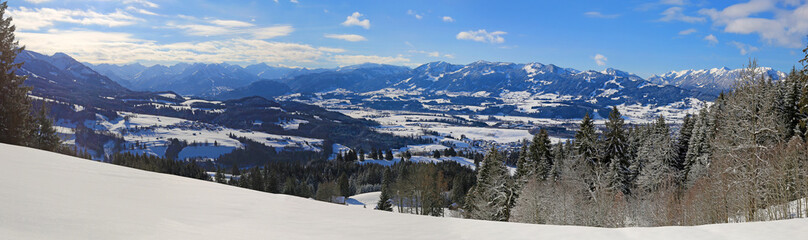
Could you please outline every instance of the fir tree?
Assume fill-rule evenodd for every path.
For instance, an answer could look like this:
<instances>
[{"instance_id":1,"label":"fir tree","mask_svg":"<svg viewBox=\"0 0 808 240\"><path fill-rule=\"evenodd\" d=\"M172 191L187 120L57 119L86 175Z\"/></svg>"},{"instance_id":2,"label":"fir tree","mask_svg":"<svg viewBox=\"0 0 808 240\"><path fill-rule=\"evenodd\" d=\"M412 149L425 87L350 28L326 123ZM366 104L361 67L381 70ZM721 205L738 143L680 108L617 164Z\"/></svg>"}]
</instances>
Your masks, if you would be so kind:
<instances>
[{"instance_id":1,"label":"fir tree","mask_svg":"<svg viewBox=\"0 0 808 240\"><path fill-rule=\"evenodd\" d=\"M35 127L32 132L30 141L33 147L49 151L57 151L61 143L61 139L58 137L56 132L52 125L52 121L47 115L48 109L43 101L43 103L35 119Z\"/></svg>"},{"instance_id":2,"label":"fir tree","mask_svg":"<svg viewBox=\"0 0 808 240\"><path fill-rule=\"evenodd\" d=\"M477 179L477 184L468 192L464 208L466 217L476 219L499 221L507 221L510 216L510 210L514 203L515 199L513 184L504 165L503 158L496 148L492 148L483 160L481 168L478 172Z\"/></svg>"},{"instance_id":3,"label":"fir tree","mask_svg":"<svg viewBox=\"0 0 808 240\"><path fill-rule=\"evenodd\" d=\"M653 132L642 144L638 152L638 158L647 163L647 165L643 166L637 179L637 184L640 189L646 192L653 192L670 183L677 183L678 177L677 172L674 167L674 163L676 158L676 154L673 142L670 135L670 130L665 122L664 117L660 116L653 126Z\"/></svg>"},{"instance_id":4,"label":"fir tree","mask_svg":"<svg viewBox=\"0 0 808 240\"><path fill-rule=\"evenodd\" d=\"M606 124L607 131L604 135L604 146L602 162L609 165L609 171L607 177L610 185L612 189L628 193L629 169L628 139L624 127L624 121L621 114L617 108L613 107L610 113L609 118Z\"/></svg>"},{"instance_id":5,"label":"fir tree","mask_svg":"<svg viewBox=\"0 0 808 240\"><path fill-rule=\"evenodd\" d=\"M339 177L337 182L338 182L339 191L340 195L345 197L346 199L350 196L352 195L349 184L348 178L346 174L342 173Z\"/></svg>"},{"instance_id":6,"label":"fir tree","mask_svg":"<svg viewBox=\"0 0 808 240\"><path fill-rule=\"evenodd\" d=\"M527 176L531 175L532 165L528 158L528 141L523 141L519 152L519 156L517 162L517 167L515 177L520 180L520 185L527 181Z\"/></svg>"},{"instance_id":7,"label":"fir tree","mask_svg":"<svg viewBox=\"0 0 808 240\"><path fill-rule=\"evenodd\" d=\"M551 144L548 133L545 129L540 129L539 133L535 134L532 143L530 144L528 157L529 157L530 164L533 169L531 171L533 176L539 180L544 180L549 174L550 170L552 166L552 153L550 148Z\"/></svg>"},{"instance_id":8,"label":"fir tree","mask_svg":"<svg viewBox=\"0 0 808 240\"><path fill-rule=\"evenodd\" d=\"M392 180L392 172L390 168L386 168L382 180L382 187L381 191L380 198L375 209L379 210L388 211L392 211L391 197L390 195Z\"/></svg>"},{"instance_id":9,"label":"fir tree","mask_svg":"<svg viewBox=\"0 0 808 240\"><path fill-rule=\"evenodd\" d=\"M385 160L392 161L394 158L392 151L392 150L387 149L389 150L386 150L385 155Z\"/></svg>"},{"instance_id":10,"label":"fir tree","mask_svg":"<svg viewBox=\"0 0 808 240\"><path fill-rule=\"evenodd\" d=\"M15 38L14 30L17 28L11 23L12 17L6 17L7 1L0 4L0 142L19 145L26 145L33 128L30 113L31 104L27 94L30 88L23 85L27 77L16 75L16 70L22 67L22 63L13 63L17 55L24 50L24 46L20 46L18 42Z\"/></svg>"}]
</instances>

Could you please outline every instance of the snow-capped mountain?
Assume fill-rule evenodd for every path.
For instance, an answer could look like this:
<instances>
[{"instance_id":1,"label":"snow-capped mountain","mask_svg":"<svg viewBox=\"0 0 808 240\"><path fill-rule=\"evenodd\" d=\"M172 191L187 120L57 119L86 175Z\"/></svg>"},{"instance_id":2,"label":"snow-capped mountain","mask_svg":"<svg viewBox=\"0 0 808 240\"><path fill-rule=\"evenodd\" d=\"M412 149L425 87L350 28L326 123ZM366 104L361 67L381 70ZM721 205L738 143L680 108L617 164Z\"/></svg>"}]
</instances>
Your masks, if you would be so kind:
<instances>
[{"instance_id":1,"label":"snow-capped mountain","mask_svg":"<svg viewBox=\"0 0 808 240\"><path fill-rule=\"evenodd\" d=\"M24 75L28 76L26 84L34 87L33 92L38 95L51 97L61 100L85 101L91 98L93 99L130 93L130 91L109 78L97 72L63 53L59 53L49 56L26 50L18 54L15 63L23 62L22 68L15 72L19 75Z\"/></svg>"},{"instance_id":2,"label":"snow-capped mountain","mask_svg":"<svg viewBox=\"0 0 808 240\"><path fill-rule=\"evenodd\" d=\"M93 68L108 75L114 76L112 79L134 90L151 91L173 91L185 95L197 95L214 94L244 86L260 79L257 75L246 71L241 66L225 64L209 64L199 63L191 64L181 63L170 66L158 65L147 67L140 65L113 65L107 64L89 65Z\"/></svg>"},{"instance_id":3,"label":"snow-capped mountain","mask_svg":"<svg viewBox=\"0 0 808 240\"><path fill-rule=\"evenodd\" d=\"M714 94L729 90L733 87L736 81L744 69L731 69L724 67L698 70L692 70L673 71L660 75L655 75L647 79L650 81L657 84L671 85L688 89L695 89L704 92ZM782 72L766 67L761 67L757 70L762 74L774 80L779 80L786 77L786 73Z\"/></svg>"}]
</instances>

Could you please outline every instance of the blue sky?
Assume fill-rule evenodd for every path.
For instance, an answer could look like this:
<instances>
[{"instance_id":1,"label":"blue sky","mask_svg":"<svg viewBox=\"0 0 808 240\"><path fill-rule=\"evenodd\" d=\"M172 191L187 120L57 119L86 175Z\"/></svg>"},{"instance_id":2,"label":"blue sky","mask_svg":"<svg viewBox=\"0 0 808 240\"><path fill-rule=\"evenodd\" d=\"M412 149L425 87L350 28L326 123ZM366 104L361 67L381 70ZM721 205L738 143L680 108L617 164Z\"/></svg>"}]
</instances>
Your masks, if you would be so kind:
<instances>
[{"instance_id":1,"label":"blue sky","mask_svg":"<svg viewBox=\"0 0 808 240\"><path fill-rule=\"evenodd\" d=\"M178 62L225 62L243 65L262 62L272 65L312 67L331 67L370 62L412 66L434 61L464 64L475 61L539 62L584 70L600 70L610 67L632 72L644 77L673 70L721 67L739 68L751 58L757 58L760 65L787 71L802 58L808 32L808 4L802 0L702 1L698 0L628 1L472 1L447 0L415 1L373 1L257 0L253 1L107 0L11 0L8 13L18 27L17 38L31 50L49 54L64 51L79 60L92 63L116 63L170 64Z\"/></svg>"}]
</instances>

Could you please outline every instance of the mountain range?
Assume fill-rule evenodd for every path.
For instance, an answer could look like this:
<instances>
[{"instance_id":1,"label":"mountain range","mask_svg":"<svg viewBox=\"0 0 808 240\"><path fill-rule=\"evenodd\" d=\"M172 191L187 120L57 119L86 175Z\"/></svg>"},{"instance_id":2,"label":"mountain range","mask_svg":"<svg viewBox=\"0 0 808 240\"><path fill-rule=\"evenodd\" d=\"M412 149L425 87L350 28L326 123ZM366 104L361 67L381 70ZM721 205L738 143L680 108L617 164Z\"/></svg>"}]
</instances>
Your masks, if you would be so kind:
<instances>
[{"instance_id":1,"label":"mountain range","mask_svg":"<svg viewBox=\"0 0 808 240\"><path fill-rule=\"evenodd\" d=\"M170 66L156 65L147 67L140 64L119 65L103 64L83 64L65 54L59 53L48 56L25 50L16 60L25 62L21 73L32 73L30 83L42 91L68 91L88 93L83 95L106 97L113 95L132 94L138 92L172 91L181 95L223 100L259 96L269 99L280 97L286 100L296 100L329 108L350 106L389 110L404 110L461 114L493 114L564 118L579 117L585 113L593 113L614 106L655 109L666 106L682 110L696 108L703 102L713 100L720 92L729 90L742 69L685 70L656 75L646 79L624 71L609 68L603 71L582 71L550 64L497 62L479 61L464 65L441 62L430 62L414 68L382 64L363 64L331 69L312 69L271 66L262 63L244 67L229 64L181 63ZM784 73L767 68L760 68L765 75L776 80L785 77ZM37 87L47 85L58 85L45 88ZM77 84L58 84L71 81Z\"/></svg>"}]
</instances>

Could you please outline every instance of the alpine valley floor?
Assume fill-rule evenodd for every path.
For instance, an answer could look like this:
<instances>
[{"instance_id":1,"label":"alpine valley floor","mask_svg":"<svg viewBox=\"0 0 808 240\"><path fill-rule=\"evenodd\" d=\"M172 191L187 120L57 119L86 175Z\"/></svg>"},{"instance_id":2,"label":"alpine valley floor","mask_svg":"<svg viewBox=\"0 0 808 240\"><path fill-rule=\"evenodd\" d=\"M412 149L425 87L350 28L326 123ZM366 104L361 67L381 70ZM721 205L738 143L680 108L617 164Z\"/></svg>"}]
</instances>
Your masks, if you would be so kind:
<instances>
[{"instance_id":1,"label":"alpine valley floor","mask_svg":"<svg viewBox=\"0 0 808 240\"><path fill-rule=\"evenodd\" d=\"M635 239L802 239L808 231L808 219L680 227L633 228L610 229L589 227L537 225L420 216L367 210L283 195L271 194L233 187L221 184L144 171L22 147L0 144L0 238L9 239L376 239Z\"/></svg>"}]
</instances>

